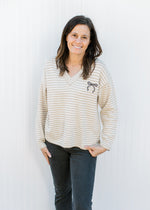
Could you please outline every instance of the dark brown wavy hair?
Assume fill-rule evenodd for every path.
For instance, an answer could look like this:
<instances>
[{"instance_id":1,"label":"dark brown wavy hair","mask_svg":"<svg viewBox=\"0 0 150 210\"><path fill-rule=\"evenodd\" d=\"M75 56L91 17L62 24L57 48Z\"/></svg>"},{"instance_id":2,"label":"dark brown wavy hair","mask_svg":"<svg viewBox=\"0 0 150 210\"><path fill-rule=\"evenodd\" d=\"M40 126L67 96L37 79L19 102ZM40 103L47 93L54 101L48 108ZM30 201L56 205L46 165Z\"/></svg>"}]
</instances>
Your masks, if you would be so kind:
<instances>
[{"instance_id":1,"label":"dark brown wavy hair","mask_svg":"<svg viewBox=\"0 0 150 210\"><path fill-rule=\"evenodd\" d=\"M69 71L65 63L69 55L69 50L67 44L66 38L67 36L72 30L76 25L81 24L86 25L89 27L90 33L90 42L87 48L83 57L82 64L83 70L82 75L83 79L87 79L95 68L95 62L98 56L99 57L102 53L102 49L99 43L96 32L95 28L90 18L86 17L82 15L78 15L69 20L65 26L62 33L60 46L59 47L57 51L57 55L55 58L57 68L61 69L60 70L60 76L64 76L63 75L65 71L69 72ZM92 67L93 65L93 69Z\"/></svg>"}]
</instances>

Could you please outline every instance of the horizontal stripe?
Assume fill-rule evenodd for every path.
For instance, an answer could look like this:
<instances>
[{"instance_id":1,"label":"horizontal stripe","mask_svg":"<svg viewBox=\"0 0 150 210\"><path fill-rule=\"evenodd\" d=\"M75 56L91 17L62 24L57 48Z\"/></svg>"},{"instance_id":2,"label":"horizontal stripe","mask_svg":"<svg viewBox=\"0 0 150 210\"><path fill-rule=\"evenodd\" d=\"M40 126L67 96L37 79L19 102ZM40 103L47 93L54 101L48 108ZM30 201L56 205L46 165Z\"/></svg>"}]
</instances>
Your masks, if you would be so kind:
<instances>
[{"instance_id":1,"label":"horizontal stripe","mask_svg":"<svg viewBox=\"0 0 150 210\"><path fill-rule=\"evenodd\" d=\"M96 59L96 65L94 70L88 79L84 80L82 77L83 68L72 77L66 72L63 76L59 76L59 69L56 68L55 59L54 59L49 60L45 66L42 73L41 82L39 90L36 120L36 140L40 148L46 147L45 140L63 147L70 147L77 146L84 150L84 145L90 145L99 144L109 150L111 147L115 137L117 122L117 111L116 98L113 83L110 74L103 63Z\"/></svg>"}]
</instances>

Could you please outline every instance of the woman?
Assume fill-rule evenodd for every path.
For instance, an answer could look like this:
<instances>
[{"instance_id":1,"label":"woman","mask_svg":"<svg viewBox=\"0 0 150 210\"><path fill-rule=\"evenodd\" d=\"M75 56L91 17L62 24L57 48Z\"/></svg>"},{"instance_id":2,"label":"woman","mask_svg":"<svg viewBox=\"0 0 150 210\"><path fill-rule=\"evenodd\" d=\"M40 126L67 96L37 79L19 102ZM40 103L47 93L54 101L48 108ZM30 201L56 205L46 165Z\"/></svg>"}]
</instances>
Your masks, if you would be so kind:
<instances>
[{"instance_id":1,"label":"woman","mask_svg":"<svg viewBox=\"0 0 150 210\"><path fill-rule=\"evenodd\" d=\"M117 113L114 90L111 78L104 65L97 58L101 55L102 51L101 47L98 41L96 32L93 24L91 20L84 16L75 16L65 25L62 35L60 45L58 49L56 58L49 60L44 69L40 87L40 90L36 122L37 140L40 148L50 166L53 178L55 189L55 202L56 210L92 210L92 198L96 165L97 156L105 152L110 150L113 141L115 137L116 124L117 120ZM104 128L101 129L100 119ZM100 116L97 108L100 107Z\"/></svg>"}]
</instances>

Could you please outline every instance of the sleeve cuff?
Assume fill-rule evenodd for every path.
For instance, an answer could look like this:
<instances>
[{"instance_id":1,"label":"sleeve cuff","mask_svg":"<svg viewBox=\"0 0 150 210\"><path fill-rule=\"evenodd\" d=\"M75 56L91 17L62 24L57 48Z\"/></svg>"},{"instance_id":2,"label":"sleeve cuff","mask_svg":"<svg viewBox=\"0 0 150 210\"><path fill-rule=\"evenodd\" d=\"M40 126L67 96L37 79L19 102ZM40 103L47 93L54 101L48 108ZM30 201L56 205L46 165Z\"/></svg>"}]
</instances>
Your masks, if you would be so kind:
<instances>
[{"instance_id":1,"label":"sleeve cuff","mask_svg":"<svg viewBox=\"0 0 150 210\"><path fill-rule=\"evenodd\" d=\"M41 149L47 147L45 143L44 142L40 142L39 144L38 142L39 149Z\"/></svg>"},{"instance_id":2,"label":"sleeve cuff","mask_svg":"<svg viewBox=\"0 0 150 210\"><path fill-rule=\"evenodd\" d=\"M110 151L111 148L110 147L107 143L106 145L105 142L103 142L99 144L101 145L100 146L104 147L104 148L108 150L106 151Z\"/></svg>"}]
</instances>

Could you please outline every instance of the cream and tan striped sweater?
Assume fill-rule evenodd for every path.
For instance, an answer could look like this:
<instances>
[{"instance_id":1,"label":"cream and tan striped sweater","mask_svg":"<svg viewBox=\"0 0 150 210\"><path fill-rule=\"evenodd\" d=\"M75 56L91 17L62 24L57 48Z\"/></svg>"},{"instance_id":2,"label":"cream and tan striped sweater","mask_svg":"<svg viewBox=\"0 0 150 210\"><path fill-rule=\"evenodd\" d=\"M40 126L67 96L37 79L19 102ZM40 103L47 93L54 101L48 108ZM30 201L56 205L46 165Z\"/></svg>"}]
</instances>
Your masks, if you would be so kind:
<instances>
[{"instance_id":1,"label":"cream and tan striped sweater","mask_svg":"<svg viewBox=\"0 0 150 210\"><path fill-rule=\"evenodd\" d=\"M117 114L117 107L115 93L111 77L104 64L100 60L96 59L96 66L90 77L86 81L81 77L82 69L72 77L66 72L63 76L59 76L59 71L56 67L55 59L53 58L48 61L43 70L39 92L37 109L36 120L36 139L40 148L46 147L45 139L50 142L66 148L77 146L84 150L84 145L101 145L109 151L116 136Z\"/></svg>"}]
</instances>

